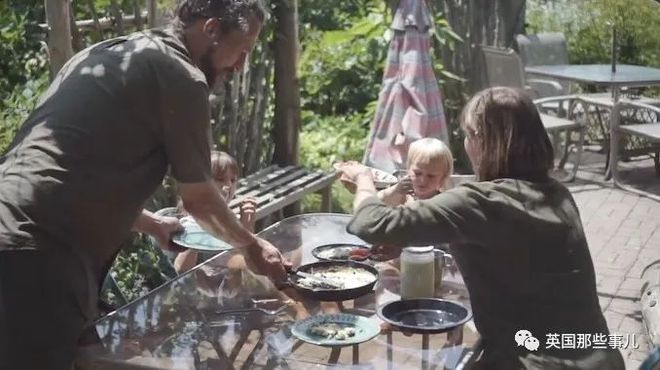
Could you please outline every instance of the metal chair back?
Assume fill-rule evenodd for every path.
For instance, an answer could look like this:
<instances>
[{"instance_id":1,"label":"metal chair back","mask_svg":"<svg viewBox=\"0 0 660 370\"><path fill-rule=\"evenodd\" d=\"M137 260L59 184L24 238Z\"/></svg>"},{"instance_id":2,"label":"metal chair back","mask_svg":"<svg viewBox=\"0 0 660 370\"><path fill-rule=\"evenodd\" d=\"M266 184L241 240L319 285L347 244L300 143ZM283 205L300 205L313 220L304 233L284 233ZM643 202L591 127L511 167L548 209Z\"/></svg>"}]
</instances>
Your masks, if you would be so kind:
<instances>
[{"instance_id":1,"label":"metal chair back","mask_svg":"<svg viewBox=\"0 0 660 370\"><path fill-rule=\"evenodd\" d=\"M520 34L515 37L514 47L518 52L524 67L543 65L548 65L569 64L569 59L567 43L563 33L539 33L541 34L525 35ZM564 95L569 93L570 83L563 81L558 81L564 90L558 93Z\"/></svg>"},{"instance_id":2,"label":"metal chair back","mask_svg":"<svg viewBox=\"0 0 660 370\"><path fill-rule=\"evenodd\" d=\"M520 88L524 88L526 84L522 62L518 55L511 49L503 49L486 46L481 46L481 50L484 63L484 74L486 85L490 87L501 86Z\"/></svg>"}]
</instances>

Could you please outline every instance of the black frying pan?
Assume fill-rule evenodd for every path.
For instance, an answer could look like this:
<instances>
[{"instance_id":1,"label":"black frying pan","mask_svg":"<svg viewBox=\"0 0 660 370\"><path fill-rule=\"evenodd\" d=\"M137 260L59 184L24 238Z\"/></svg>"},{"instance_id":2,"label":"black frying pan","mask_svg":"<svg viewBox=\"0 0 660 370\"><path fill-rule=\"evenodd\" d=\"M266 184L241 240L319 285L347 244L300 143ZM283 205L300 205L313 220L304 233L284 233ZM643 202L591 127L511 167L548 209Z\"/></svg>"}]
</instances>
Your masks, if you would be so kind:
<instances>
[{"instance_id":1,"label":"black frying pan","mask_svg":"<svg viewBox=\"0 0 660 370\"><path fill-rule=\"evenodd\" d=\"M325 301L340 301L351 300L366 295L373 291L373 288L378 278L378 270L372 266L363 263L352 261L322 261L299 266L296 270L308 273L313 273L320 270L326 269L333 266L346 267L352 267L367 271L374 276L374 281L355 288L343 289L311 288L297 284L298 280L303 278L297 276L294 271L289 274L289 280L286 285L292 286L304 297L312 300Z\"/></svg>"},{"instance_id":2,"label":"black frying pan","mask_svg":"<svg viewBox=\"0 0 660 370\"><path fill-rule=\"evenodd\" d=\"M470 309L459 303L454 301L432 298L422 298L418 299L408 299L391 302L379 307L377 314L382 319L393 326L403 331L422 334L441 333L449 331L464 324L471 319L472 313Z\"/></svg>"}]
</instances>

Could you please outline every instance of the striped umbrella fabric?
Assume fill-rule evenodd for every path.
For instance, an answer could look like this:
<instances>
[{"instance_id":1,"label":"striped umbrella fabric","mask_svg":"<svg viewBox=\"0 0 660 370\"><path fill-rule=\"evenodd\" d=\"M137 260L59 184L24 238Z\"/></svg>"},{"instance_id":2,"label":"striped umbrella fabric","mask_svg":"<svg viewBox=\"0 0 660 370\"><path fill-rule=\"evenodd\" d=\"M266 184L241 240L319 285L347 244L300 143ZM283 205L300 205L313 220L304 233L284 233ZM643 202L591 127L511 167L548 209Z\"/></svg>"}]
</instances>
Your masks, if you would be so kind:
<instances>
[{"instance_id":1,"label":"striped umbrella fabric","mask_svg":"<svg viewBox=\"0 0 660 370\"><path fill-rule=\"evenodd\" d=\"M437 138L449 145L449 139L439 87L433 71L430 55L430 39L429 30L431 23L428 9L424 0L401 0L391 27L394 35L391 41L376 113L364 157L362 163L391 173L406 166L407 152L410 143L420 138L429 137Z\"/></svg>"}]
</instances>

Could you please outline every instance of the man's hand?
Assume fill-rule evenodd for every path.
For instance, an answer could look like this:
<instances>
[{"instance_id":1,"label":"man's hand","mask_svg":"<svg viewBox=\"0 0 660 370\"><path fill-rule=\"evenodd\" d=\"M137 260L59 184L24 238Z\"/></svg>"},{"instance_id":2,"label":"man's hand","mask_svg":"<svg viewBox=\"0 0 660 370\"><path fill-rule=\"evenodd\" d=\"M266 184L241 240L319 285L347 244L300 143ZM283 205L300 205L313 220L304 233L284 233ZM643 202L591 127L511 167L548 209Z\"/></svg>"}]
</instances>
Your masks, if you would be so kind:
<instances>
[{"instance_id":1,"label":"man's hand","mask_svg":"<svg viewBox=\"0 0 660 370\"><path fill-rule=\"evenodd\" d=\"M269 242L263 239L256 237L256 242L258 243L246 247L244 253L246 262L249 268L254 272L261 275L265 275L275 282L285 281L287 274L287 272L292 266L290 262L285 260L279 250Z\"/></svg>"},{"instance_id":2,"label":"man's hand","mask_svg":"<svg viewBox=\"0 0 660 370\"><path fill-rule=\"evenodd\" d=\"M185 248L178 247L171 243L171 235L183 229L183 227L177 218L161 216L156 221L150 233L157 241L161 249L176 252L181 252L185 250Z\"/></svg>"}]
</instances>

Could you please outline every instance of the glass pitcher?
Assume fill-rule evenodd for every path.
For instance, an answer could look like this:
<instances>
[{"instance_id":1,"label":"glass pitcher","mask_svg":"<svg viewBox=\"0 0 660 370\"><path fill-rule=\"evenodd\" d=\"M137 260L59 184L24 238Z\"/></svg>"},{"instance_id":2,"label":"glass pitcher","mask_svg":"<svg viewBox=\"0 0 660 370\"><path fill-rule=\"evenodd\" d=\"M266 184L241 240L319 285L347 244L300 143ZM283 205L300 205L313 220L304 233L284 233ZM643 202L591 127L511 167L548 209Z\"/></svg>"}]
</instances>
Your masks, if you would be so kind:
<instances>
[{"instance_id":1,"label":"glass pitcher","mask_svg":"<svg viewBox=\"0 0 660 370\"><path fill-rule=\"evenodd\" d=\"M401 277L400 294L402 299L413 298L429 298L434 296L435 278L435 255L433 246L428 246L424 247L407 247L403 249L400 259L401 261Z\"/></svg>"}]
</instances>

